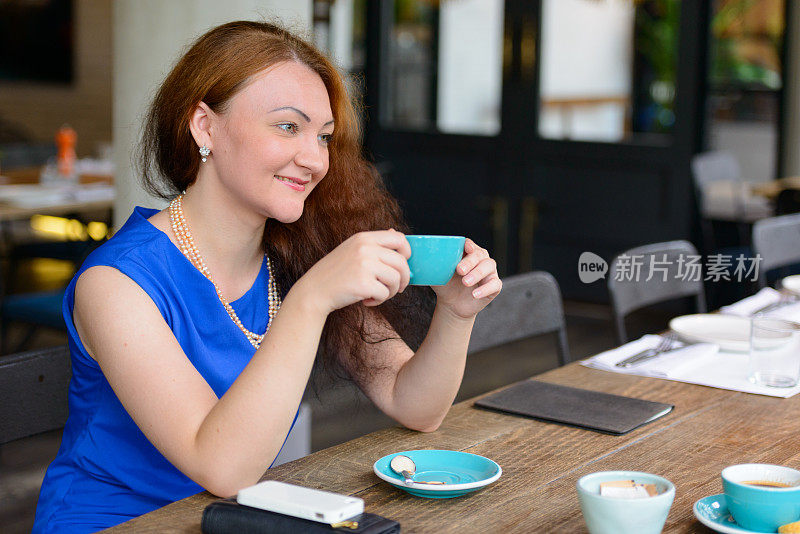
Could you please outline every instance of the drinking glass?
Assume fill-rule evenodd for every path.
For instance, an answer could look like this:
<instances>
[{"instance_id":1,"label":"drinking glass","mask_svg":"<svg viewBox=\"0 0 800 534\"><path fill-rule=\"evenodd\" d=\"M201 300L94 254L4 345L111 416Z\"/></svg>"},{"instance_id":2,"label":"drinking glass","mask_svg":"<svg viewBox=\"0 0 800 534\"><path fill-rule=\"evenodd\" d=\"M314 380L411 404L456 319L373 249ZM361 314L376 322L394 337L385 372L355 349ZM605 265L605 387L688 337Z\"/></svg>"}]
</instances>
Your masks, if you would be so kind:
<instances>
[{"instance_id":1,"label":"drinking glass","mask_svg":"<svg viewBox=\"0 0 800 534\"><path fill-rule=\"evenodd\" d=\"M748 378L751 382L764 386L782 388L794 387L800 378L800 324L786 320L761 316L752 317L750 339L750 352Z\"/></svg>"}]
</instances>

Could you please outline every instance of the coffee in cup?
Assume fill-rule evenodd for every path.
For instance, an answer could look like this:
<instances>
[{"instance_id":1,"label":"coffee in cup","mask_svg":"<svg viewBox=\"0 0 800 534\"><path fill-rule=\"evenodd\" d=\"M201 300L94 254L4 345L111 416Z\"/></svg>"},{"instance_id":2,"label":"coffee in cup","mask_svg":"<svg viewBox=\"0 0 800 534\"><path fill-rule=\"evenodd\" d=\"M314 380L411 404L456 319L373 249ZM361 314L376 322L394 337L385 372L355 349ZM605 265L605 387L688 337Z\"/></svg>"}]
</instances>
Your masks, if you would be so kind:
<instances>
[{"instance_id":1,"label":"coffee in cup","mask_svg":"<svg viewBox=\"0 0 800 534\"><path fill-rule=\"evenodd\" d=\"M726 502L732 517L740 527L757 532L776 532L780 526L800 520L800 471L787 467L769 464L740 464L727 467L721 473Z\"/></svg>"},{"instance_id":2,"label":"coffee in cup","mask_svg":"<svg viewBox=\"0 0 800 534\"><path fill-rule=\"evenodd\" d=\"M792 485L786 483L767 480L753 480L751 481L744 481L741 483L745 484L760 487L766 487L781 488L792 487Z\"/></svg>"}]
</instances>

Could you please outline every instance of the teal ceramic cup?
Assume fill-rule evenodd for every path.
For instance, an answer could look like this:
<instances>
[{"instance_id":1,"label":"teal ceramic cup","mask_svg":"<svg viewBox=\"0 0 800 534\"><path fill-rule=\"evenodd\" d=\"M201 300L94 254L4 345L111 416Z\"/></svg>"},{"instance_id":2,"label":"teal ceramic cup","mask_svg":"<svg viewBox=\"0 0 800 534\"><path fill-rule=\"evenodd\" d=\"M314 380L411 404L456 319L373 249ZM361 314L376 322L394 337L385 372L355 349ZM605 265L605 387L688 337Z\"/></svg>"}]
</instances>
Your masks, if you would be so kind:
<instances>
[{"instance_id":1,"label":"teal ceramic cup","mask_svg":"<svg viewBox=\"0 0 800 534\"><path fill-rule=\"evenodd\" d=\"M589 474L579 479L576 485L581 509L590 534L659 534L662 530L675 496L675 487L668 479L652 474L633 471L607 471ZM613 498L600 495L600 483L618 480L632 480L636 483L654 484L658 494L652 497L640 498Z\"/></svg>"},{"instance_id":2,"label":"teal ceramic cup","mask_svg":"<svg viewBox=\"0 0 800 534\"><path fill-rule=\"evenodd\" d=\"M729 511L738 525L745 529L758 532L775 532L782 525L800 520L800 471L791 468L769 464L740 464L727 467L721 473L724 491ZM754 485L753 482L781 483L790 487L772 487L765 485Z\"/></svg>"},{"instance_id":3,"label":"teal ceramic cup","mask_svg":"<svg viewBox=\"0 0 800 534\"><path fill-rule=\"evenodd\" d=\"M454 274L456 267L464 253L465 237L455 236L420 235L406 235L411 248L411 255L408 262L411 273L410 285L446 285Z\"/></svg>"}]
</instances>

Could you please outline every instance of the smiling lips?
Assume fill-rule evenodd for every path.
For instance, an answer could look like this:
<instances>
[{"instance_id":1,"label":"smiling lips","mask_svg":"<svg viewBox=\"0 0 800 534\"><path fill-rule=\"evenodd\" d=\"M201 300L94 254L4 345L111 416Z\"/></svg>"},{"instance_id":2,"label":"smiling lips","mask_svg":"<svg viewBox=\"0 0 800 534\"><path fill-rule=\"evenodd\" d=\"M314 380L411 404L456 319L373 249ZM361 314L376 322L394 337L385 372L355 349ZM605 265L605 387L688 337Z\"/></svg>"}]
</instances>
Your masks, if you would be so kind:
<instances>
[{"instance_id":1,"label":"smiling lips","mask_svg":"<svg viewBox=\"0 0 800 534\"><path fill-rule=\"evenodd\" d=\"M275 179L295 190L301 192L305 191L305 185L310 181L296 178L275 175Z\"/></svg>"}]
</instances>

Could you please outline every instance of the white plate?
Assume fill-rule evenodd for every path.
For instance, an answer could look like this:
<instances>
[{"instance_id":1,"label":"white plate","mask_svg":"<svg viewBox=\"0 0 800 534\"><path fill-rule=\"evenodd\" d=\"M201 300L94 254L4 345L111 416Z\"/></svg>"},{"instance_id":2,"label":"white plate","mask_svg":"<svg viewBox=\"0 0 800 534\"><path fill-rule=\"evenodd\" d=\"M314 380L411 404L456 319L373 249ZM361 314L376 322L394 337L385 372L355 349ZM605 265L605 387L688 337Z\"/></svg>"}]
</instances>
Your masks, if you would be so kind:
<instances>
[{"instance_id":1,"label":"white plate","mask_svg":"<svg viewBox=\"0 0 800 534\"><path fill-rule=\"evenodd\" d=\"M739 352L749 352L750 318L719 314L695 314L673 318L668 326L683 339L689 342L705 342L718 344L721 350Z\"/></svg>"},{"instance_id":2,"label":"white plate","mask_svg":"<svg viewBox=\"0 0 800 534\"><path fill-rule=\"evenodd\" d=\"M795 294L800 295L800 275L794 275L781 279L782 287Z\"/></svg>"}]
</instances>

